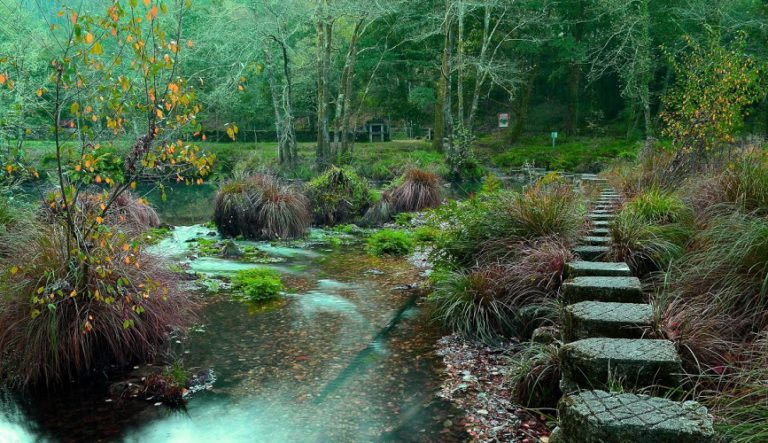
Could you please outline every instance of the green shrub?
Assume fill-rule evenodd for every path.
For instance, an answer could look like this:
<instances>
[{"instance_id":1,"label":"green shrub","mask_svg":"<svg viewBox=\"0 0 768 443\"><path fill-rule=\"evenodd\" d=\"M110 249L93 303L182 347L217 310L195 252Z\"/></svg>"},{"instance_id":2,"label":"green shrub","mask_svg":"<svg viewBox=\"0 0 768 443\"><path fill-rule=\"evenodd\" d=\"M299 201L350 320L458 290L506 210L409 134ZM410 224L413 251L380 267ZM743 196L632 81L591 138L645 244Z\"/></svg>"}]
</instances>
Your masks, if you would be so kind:
<instances>
[{"instance_id":1,"label":"green shrub","mask_svg":"<svg viewBox=\"0 0 768 443\"><path fill-rule=\"evenodd\" d=\"M412 252L414 248L414 241L411 235L405 231L401 231L388 229L384 229L374 234L368 239L367 246L367 251L371 254L377 256L401 256L406 255Z\"/></svg>"},{"instance_id":2,"label":"green shrub","mask_svg":"<svg viewBox=\"0 0 768 443\"><path fill-rule=\"evenodd\" d=\"M232 287L241 293L243 298L251 302L261 302L274 300L280 297L284 287L278 272L270 269L249 269L238 272L232 279Z\"/></svg>"},{"instance_id":3,"label":"green shrub","mask_svg":"<svg viewBox=\"0 0 768 443\"><path fill-rule=\"evenodd\" d=\"M413 236L416 241L420 243L430 243L435 242L439 235L440 235L440 231L433 227L429 226L421 226L414 231Z\"/></svg>"},{"instance_id":4,"label":"green shrub","mask_svg":"<svg viewBox=\"0 0 768 443\"><path fill-rule=\"evenodd\" d=\"M321 225L332 225L349 222L362 215L371 204L372 199L367 182L363 179L353 170L347 167L342 168L333 166L324 173L311 181L308 186L308 196L312 204L315 222Z\"/></svg>"}]
</instances>

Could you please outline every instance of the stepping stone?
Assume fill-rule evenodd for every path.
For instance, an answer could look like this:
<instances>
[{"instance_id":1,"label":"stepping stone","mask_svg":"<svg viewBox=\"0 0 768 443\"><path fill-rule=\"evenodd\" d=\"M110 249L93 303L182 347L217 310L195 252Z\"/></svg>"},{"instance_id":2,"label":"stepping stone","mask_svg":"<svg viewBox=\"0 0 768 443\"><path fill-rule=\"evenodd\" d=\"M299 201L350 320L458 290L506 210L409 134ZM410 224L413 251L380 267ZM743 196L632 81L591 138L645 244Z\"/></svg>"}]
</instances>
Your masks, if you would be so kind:
<instances>
[{"instance_id":1,"label":"stepping stone","mask_svg":"<svg viewBox=\"0 0 768 443\"><path fill-rule=\"evenodd\" d=\"M601 262L579 261L574 261L566 264L565 271L568 278L573 278L583 276L624 276L628 277L632 276L629 266L623 262Z\"/></svg>"},{"instance_id":2,"label":"stepping stone","mask_svg":"<svg viewBox=\"0 0 768 443\"><path fill-rule=\"evenodd\" d=\"M614 211L606 209L599 209L595 208L591 213L592 214L612 214Z\"/></svg>"},{"instance_id":3,"label":"stepping stone","mask_svg":"<svg viewBox=\"0 0 768 443\"><path fill-rule=\"evenodd\" d=\"M584 260L589 261L600 261L604 259L610 252L611 248L607 246L601 246L585 245L573 248L573 252L577 255Z\"/></svg>"},{"instance_id":4,"label":"stepping stone","mask_svg":"<svg viewBox=\"0 0 768 443\"><path fill-rule=\"evenodd\" d=\"M595 213L593 212L588 215L589 219L596 220L611 220L615 218L615 214L605 213Z\"/></svg>"},{"instance_id":5,"label":"stepping stone","mask_svg":"<svg viewBox=\"0 0 768 443\"><path fill-rule=\"evenodd\" d=\"M604 302L586 301L567 306L564 310L564 336L567 342L596 337L621 338L642 338L652 324L653 310L650 304L639 304Z\"/></svg>"},{"instance_id":6,"label":"stepping stone","mask_svg":"<svg viewBox=\"0 0 768 443\"><path fill-rule=\"evenodd\" d=\"M695 401L675 402L667 399L627 393L618 394L599 391L586 391L562 398L558 406L560 428L550 441L554 443L711 443L716 441L712 418L705 407Z\"/></svg>"},{"instance_id":7,"label":"stepping stone","mask_svg":"<svg viewBox=\"0 0 768 443\"><path fill-rule=\"evenodd\" d=\"M612 244L612 238L609 236L587 236L583 237L581 243L589 245L608 245Z\"/></svg>"},{"instance_id":8,"label":"stepping stone","mask_svg":"<svg viewBox=\"0 0 768 443\"><path fill-rule=\"evenodd\" d=\"M596 227L608 227L611 225L612 221L608 220L592 220L592 225Z\"/></svg>"},{"instance_id":9,"label":"stepping stone","mask_svg":"<svg viewBox=\"0 0 768 443\"><path fill-rule=\"evenodd\" d=\"M562 375L562 387L566 393L577 389L599 389L618 384L625 388L647 387L656 385L669 386L679 386L682 370L680 358L673 343L667 340L612 338L587 338L563 345L559 352Z\"/></svg>"},{"instance_id":10,"label":"stepping stone","mask_svg":"<svg viewBox=\"0 0 768 443\"><path fill-rule=\"evenodd\" d=\"M563 284L563 298L567 304L572 304L584 301L596 301L626 303L645 303L646 301L641 287L640 280L636 277L624 277L580 276L568 281Z\"/></svg>"},{"instance_id":11,"label":"stepping stone","mask_svg":"<svg viewBox=\"0 0 768 443\"><path fill-rule=\"evenodd\" d=\"M611 230L608 228L594 228L589 231L590 235L597 236L606 236L611 235Z\"/></svg>"}]
</instances>

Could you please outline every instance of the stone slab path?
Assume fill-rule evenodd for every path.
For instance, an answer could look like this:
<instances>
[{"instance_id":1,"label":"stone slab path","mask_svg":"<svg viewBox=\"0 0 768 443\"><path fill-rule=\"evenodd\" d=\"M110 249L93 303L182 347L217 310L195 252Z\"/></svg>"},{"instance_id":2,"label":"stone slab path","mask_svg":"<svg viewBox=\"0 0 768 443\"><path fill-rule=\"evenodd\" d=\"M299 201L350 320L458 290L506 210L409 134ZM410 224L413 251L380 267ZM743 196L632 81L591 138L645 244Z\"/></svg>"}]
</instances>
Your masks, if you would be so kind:
<instances>
[{"instance_id":1,"label":"stone slab path","mask_svg":"<svg viewBox=\"0 0 768 443\"><path fill-rule=\"evenodd\" d=\"M604 262L610 257L612 241L610 228L622 197L597 176L589 176L588 181L602 186L602 193L593 211L587 215L592 230L573 251L581 259L566 265L566 280L561 292L565 306L562 313L564 343L559 354L562 376L561 385L564 395L558 407L559 427L553 431L550 441L554 443L709 443L715 440L712 418L704 407L695 402L680 403L666 399L628 393L613 393L605 390L619 385L623 388L641 388L651 386L677 386L682 372L680 357L671 341L644 338L652 327L653 313L639 279L633 276L626 263Z\"/></svg>"}]
</instances>

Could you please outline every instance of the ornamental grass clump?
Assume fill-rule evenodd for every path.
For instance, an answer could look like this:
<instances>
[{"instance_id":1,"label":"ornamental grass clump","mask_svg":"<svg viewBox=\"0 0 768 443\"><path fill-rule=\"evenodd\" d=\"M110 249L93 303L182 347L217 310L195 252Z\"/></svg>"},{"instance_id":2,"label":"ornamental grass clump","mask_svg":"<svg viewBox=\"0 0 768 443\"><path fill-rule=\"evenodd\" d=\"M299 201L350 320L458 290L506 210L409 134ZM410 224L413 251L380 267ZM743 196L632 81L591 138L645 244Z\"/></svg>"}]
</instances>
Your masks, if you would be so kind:
<instances>
[{"instance_id":1,"label":"ornamental grass clump","mask_svg":"<svg viewBox=\"0 0 768 443\"><path fill-rule=\"evenodd\" d=\"M310 181L307 190L307 194L311 203L315 224L329 226L350 222L363 215L371 204L371 194L366 181L362 178L351 168L332 166L323 174Z\"/></svg>"},{"instance_id":2,"label":"ornamental grass clump","mask_svg":"<svg viewBox=\"0 0 768 443\"><path fill-rule=\"evenodd\" d=\"M135 241L117 229L104 225L90 237L89 258L74 266L68 247L65 227L56 222L42 225L24 241L6 241L12 252L9 257L2 259L0 277L0 358L0 376L20 387L56 387L114 365L127 365L163 354L170 333L184 329L192 318L195 301L178 289L178 278L160 258L144 253Z\"/></svg>"},{"instance_id":3,"label":"ornamental grass clump","mask_svg":"<svg viewBox=\"0 0 768 443\"><path fill-rule=\"evenodd\" d=\"M663 328L667 336L676 340L689 352L696 364L711 367L726 364L729 356L734 354L740 347L768 328L768 218L735 212L729 215L720 216L712 220L709 226L696 236L688 254L676 261L667 278L668 286L662 305L664 317Z\"/></svg>"},{"instance_id":4,"label":"ornamental grass clump","mask_svg":"<svg viewBox=\"0 0 768 443\"><path fill-rule=\"evenodd\" d=\"M515 356L511 372L506 374L505 382L511 385L514 398L517 403L529 408L555 408L562 394L560 389L561 373L560 369L559 348L556 344L544 344L532 343Z\"/></svg>"},{"instance_id":5,"label":"ornamental grass clump","mask_svg":"<svg viewBox=\"0 0 768 443\"><path fill-rule=\"evenodd\" d=\"M761 215L768 215L768 158L765 153L759 152L748 154L727 167L720 177L719 184L722 191L722 203L732 203L744 212L757 213Z\"/></svg>"},{"instance_id":6,"label":"ornamental grass clump","mask_svg":"<svg viewBox=\"0 0 768 443\"><path fill-rule=\"evenodd\" d=\"M273 176L260 174L234 180L224 184L217 193L214 204L214 222L222 235L231 237L242 236L247 239L257 240L278 239L293 239L303 237L309 229L311 218L308 200L300 191L292 187L283 185Z\"/></svg>"},{"instance_id":7,"label":"ornamental grass clump","mask_svg":"<svg viewBox=\"0 0 768 443\"><path fill-rule=\"evenodd\" d=\"M653 187L638 194L621 208L611 227L613 242L612 250L616 260L627 262L636 274L645 275L651 272L666 268L673 259L682 255L693 232L693 214L681 198L674 194Z\"/></svg>"},{"instance_id":8,"label":"ornamental grass clump","mask_svg":"<svg viewBox=\"0 0 768 443\"><path fill-rule=\"evenodd\" d=\"M572 186L558 182L547 184L537 184L523 193L503 192L482 195L468 202L449 206L440 213L442 234L436 243L432 256L436 264L452 268L471 267L478 263L487 263L514 257L520 242L551 238L565 245L573 244L584 229L584 208Z\"/></svg>"},{"instance_id":9,"label":"ornamental grass clump","mask_svg":"<svg viewBox=\"0 0 768 443\"><path fill-rule=\"evenodd\" d=\"M754 443L768 441L768 337L763 333L742 355L741 361L733 363L717 371L694 377L692 381L696 386L696 399L707 407L716 420L715 425L723 441L738 443Z\"/></svg>"},{"instance_id":10,"label":"ornamental grass clump","mask_svg":"<svg viewBox=\"0 0 768 443\"><path fill-rule=\"evenodd\" d=\"M534 242L521 242L515 246L515 258L476 266L466 271L439 271L432 277L435 288L429 299L434 311L434 316L453 332L491 343L501 337L514 335L521 336L530 328L529 320L521 315L521 308L532 306L548 307L554 303L563 280L565 264L572 260L573 256L567 247L551 239L544 239Z\"/></svg>"},{"instance_id":11,"label":"ornamental grass clump","mask_svg":"<svg viewBox=\"0 0 768 443\"><path fill-rule=\"evenodd\" d=\"M406 171L401 178L401 183L392 190L392 197L396 211L401 212L414 212L439 206L441 202L441 197L440 180L438 176L430 172L415 168L411 168Z\"/></svg>"}]
</instances>

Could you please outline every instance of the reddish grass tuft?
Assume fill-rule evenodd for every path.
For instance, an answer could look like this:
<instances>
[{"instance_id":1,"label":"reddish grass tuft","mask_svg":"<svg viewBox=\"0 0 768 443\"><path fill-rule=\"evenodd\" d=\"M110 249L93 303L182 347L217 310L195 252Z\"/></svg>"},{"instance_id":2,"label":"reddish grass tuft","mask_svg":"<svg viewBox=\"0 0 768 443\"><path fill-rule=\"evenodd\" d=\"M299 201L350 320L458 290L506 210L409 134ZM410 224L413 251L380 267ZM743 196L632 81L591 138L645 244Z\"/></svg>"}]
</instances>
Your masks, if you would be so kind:
<instances>
[{"instance_id":1,"label":"reddish grass tuft","mask_svg":"<svg viewBox=\"0 0 768 443\"><path fill-rule=\"evenodd\" d=\"M393 190L392 194L395 210L402 212L414 212L439 206L441 202L440 181L439 177L435 174L419 169L413 168L406 171L403 177L403 182Z\"/></svg>"},{"instance_id":2,"label":"reddish grass tuft","mask_svg":"<svg viewBox=\"0 0 768 443\"><path fill-rule=\"evenodd\" d=\"M215 202L214 221L222 235L233 237L241 235L249 239L292 239L304 236L309 228L311 219L308 199L297 188L281 185L275 177L260 174L233 181L224 184L216 195Z\"/></svg>"},{"instance_id":3,"label":"reddish grass tuft","mask_svg":"<svg viewBox=\"0 0 768 443\"><path fill-rule=\"evenodd\" d=\"M123 250L119 234L112 237L115 241L92 246L93 257L110 257L111 265L103 266L94 260L91 265L75 270L71 269L63 228L57 222L43 227L26 241L14 243L13 260L3 260L2 269L16 271L0 273L0 350L0 375L21 387L56 387L114 364L123 365L152 358L163 352L170 333L184 328L193 317L195 301L178 289L178 275L168 270L163 260L134 249Z\"/></svg>"}]
</instances>

